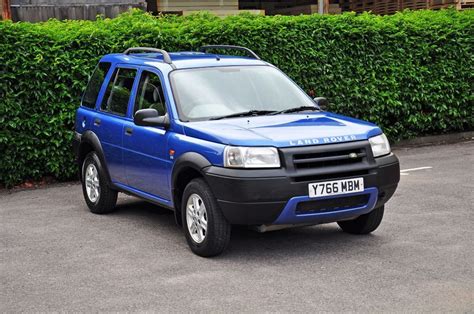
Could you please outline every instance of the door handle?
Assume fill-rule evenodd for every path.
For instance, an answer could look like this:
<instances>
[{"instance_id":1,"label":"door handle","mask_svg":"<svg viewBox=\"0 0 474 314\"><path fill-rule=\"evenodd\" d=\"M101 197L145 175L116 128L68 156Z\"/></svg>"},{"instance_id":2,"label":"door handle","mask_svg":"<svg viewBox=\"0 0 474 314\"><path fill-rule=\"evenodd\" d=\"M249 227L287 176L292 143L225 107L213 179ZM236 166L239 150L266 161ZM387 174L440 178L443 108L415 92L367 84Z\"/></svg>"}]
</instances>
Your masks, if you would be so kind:
<instances>
[{"instance_id":1,"label":"door handle","mask_svg":"<svg viewBox=\"0 0 474 314\"><path fill-rule=\"evenodd\" d=\"M125 134L130 136L131 134L132 136L133 131L134 130L130 127L127 127L125 130Z\"/></svg>"},{"instance_id":2,"label":"door handle","mask_svg":"<svg viewBox=\"0 0 474 314\"><path fill-rule=\"evenodd\" d=\"M100 126L101 122L101 120L97 118L94 120L94 125L96 126Z\"/></svg>"}]
</instances>

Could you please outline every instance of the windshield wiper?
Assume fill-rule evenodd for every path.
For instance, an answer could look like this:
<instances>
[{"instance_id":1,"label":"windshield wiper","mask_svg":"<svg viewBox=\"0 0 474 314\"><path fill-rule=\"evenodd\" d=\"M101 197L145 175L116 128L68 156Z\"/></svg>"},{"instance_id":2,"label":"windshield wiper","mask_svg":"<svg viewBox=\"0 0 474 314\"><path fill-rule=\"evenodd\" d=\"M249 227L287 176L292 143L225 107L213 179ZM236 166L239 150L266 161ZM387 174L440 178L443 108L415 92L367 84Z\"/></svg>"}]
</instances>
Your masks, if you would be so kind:
<instances>
[{"instance_id":1,"label":"windshield wiper","mask_svg":"<svg viewBox=\"0 0 474 314\"><path fill-rule=\"evenodd\" d=\"M299 107L298 107L287 109L284 110L271 113L271 115L275 115L282 114L298 112L310 110L315 111L319 111L321 110L317 107L313 106L301 106Z\"/></svg>"},{"instance_id":2,"label":"windshield wiper","mask_svg":"<svg viewBox=\"0 0 474 314\"><path fill-rule=\"evenodd\" d=\"M262 115L271 114L275 113L275 111L263 110L249 110L251 111L242 112L228 115L210 118L210 120L218 120L222 119L238 117L255 116Z\"/></svg>"}]
</instances>

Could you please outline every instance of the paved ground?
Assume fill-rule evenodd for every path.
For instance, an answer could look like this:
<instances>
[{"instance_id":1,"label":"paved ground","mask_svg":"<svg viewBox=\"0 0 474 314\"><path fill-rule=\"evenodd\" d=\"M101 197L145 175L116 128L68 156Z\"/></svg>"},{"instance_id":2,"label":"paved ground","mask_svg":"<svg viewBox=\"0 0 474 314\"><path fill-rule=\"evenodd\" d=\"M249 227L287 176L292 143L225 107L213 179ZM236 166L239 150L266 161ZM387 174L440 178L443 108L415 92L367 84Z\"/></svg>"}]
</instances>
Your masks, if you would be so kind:
<instances>
[{"instance_id":1,"label":"paved ground","mask_svg":"<svg viewBox=\"0 0 474 314\"><path fill-rule=\"evenodd\" d=\"M474 197L474 142L459 144L397 151L404 169L429 166L434 168L410 172L402 176L399 190L388 205L383 225L371 236L359 237L344 234L333 224L260 234L243 229L233 231L231 246L225 255L212 259L204 259L193 255L188 249L181 231L174 225L173 216L167 211L129 197L121 197L118 212L104 217L88 213L78 184L55 186L44 189L0 194L1 270L0 312L37 311L135 311L139 310L219 312L290 311L308 312L317 310L371 312L387 311L474 312Z\"/></svg>"}]
</instances>

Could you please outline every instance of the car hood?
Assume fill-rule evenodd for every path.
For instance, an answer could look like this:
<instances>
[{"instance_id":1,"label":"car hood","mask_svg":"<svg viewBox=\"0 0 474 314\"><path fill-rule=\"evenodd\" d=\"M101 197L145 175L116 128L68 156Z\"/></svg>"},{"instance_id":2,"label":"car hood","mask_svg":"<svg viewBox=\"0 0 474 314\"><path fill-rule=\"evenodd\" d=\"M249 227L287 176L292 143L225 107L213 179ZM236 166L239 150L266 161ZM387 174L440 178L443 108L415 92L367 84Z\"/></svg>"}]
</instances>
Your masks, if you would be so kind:
<instances>
[{"instance_id":1,"label":"car hood","mask_svg":"<svg viewBox=\"0 0 474 314\"><path fill-rule=\"evenodd\" d=\"M184 124L184 131L186 135L197 138L227 145L244 146L265 146L286 147L316 145L362 140L383 133L375 124L327 112L305 114L293 114L236 118L210 121L190 122Z\"/></svg>"}]
</instances>

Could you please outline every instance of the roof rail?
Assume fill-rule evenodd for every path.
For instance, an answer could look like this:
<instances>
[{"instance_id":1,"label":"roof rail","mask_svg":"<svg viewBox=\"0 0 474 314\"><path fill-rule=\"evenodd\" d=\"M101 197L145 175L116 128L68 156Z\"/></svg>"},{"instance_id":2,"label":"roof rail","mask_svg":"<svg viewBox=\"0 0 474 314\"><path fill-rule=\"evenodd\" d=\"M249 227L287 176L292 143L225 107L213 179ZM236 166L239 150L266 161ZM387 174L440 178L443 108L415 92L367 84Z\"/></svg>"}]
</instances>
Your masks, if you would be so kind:
<instances>
[{"instance_id":1,"label":"roof rail","mask_svg":"<svg viewBox=\"0 0 474 314\"><path fill-rule=\"evenodd\" d=\"M248 48L240 46L228 45L205 45L207 46L203 46L198 50L201 52L207 52L207 50L214 49L221 49L238 50L247 52L250 56L258 60L261 60L261 58L254 52Z\"/></svg>"},{"instance_id":2,"label":"roof rail","mask_svg":"<svg viewBox=\"0 0 474 314\"><path fill-rule=\"evenodd\" d=\"M169 64L174 68L175 68L174 64L173 64L170 56L168 52L164 50L160 49L145 47L133 47L125 50L123 53L127 55L134 52L152 52L159 53L163 55L163 61L168 64Z\"/></svg>"}]
</instances>

